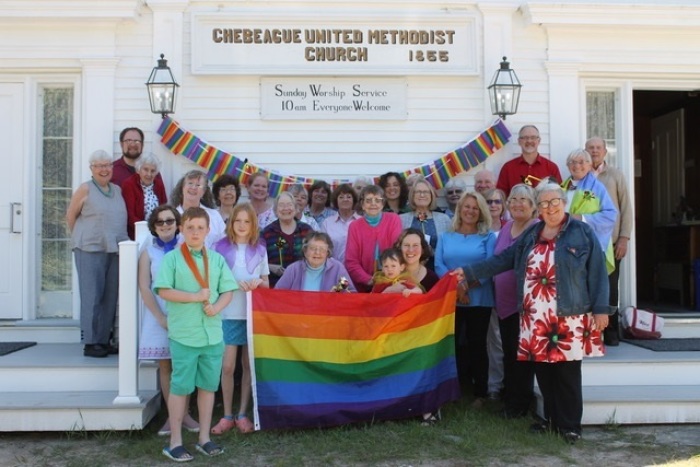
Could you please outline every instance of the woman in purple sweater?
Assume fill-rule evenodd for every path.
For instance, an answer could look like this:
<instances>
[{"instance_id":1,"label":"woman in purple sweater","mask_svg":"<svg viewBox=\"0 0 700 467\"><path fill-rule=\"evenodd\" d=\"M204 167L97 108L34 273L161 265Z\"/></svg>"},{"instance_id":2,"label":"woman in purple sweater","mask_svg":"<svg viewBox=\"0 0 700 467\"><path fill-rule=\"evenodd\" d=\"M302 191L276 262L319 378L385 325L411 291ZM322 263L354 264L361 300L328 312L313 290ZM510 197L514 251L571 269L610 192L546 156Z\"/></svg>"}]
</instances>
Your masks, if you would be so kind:
<instances>
[{"instance_id":1,"label":"woman in purple sweater","mask_svg":"<svg viewBox=\"0 0 700 467\"><path fill-rule=\"evenodd\" d=\"M372 277L379 268L379 257L382 251L391 247L398 238L402 230L401 221L398 215L392 212L382 212L385 201L383 189L376 185L368 185L361 192L360 203L365 216L352 222L349 226L345 257L345 265L355 285L360 292L370 292L373 284Z\"/></svg>"},{"instance_id":2,"label":"woman in purple sweater","mask_svg":"<svg viewBox=\"0 0 700 467\"><path fill-rule=\"evenodd\" d=\"M519 342L520 318L517 296L516 278L513 269L494 276L496 310L498 317L503 350L504 386L504 406L503 417L508 418L519 418L527 415L533 398L534 370L531 362L517 361L517 353ZM498 254L510 246L516 243L523 231L535 222L536 204L534 191L529 185L519 184L512 188L506 203L512 219L503 226L495 244L494 254Z\"/></svg>"}]
</instances>

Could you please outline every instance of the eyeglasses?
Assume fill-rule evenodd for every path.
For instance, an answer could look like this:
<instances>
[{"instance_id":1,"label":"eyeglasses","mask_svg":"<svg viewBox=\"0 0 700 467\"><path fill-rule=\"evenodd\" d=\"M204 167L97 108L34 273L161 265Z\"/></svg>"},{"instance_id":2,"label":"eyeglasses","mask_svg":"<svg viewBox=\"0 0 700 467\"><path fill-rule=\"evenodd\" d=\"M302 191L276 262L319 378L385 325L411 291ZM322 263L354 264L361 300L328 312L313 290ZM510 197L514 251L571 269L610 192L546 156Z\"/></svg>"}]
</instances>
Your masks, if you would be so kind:
<instances>
[{"instance_id":1,"label":"eyeglasses","mask_svg":"<svg viewBox=\"0 0 700 467\"><path fill-rule=\"evenodd\" d=\"M518 139L522 141L536 141L540 139L540 137L538 136L520 136Z\"/></svg>"},{"instance_id":2,"label":"eyeglasses","mask_svg":"<svg viewBox=\"0 0 700 467\"><path fill-rule=\"evenodd\" d=\"M158 220L154 222L156 226L161 227L165 225L171 226L171 225L175 224L176 220L175 218L168 218L170 219Z\"/></svg>"},{"instance_id":3,"label":"eyeglasses","mask_svg":"<svg viewBox=\"0 0 700 467\"><path fill-rule=\"evenodd\" d=\"M541 201L537 203L538 208L542 209L546 209L551 206L553 207L557 207L558 206L563 202L563 198L555 198L551 200L549 200Z\"/></svg>"},{"instance_id":4,"label":"eyeglasses","mask_svg":"<svg viewBox=\"0 0 700 467\"><path fill-rule=\"evenodd\" d=\"M141 140L129 139L125 139L121 142L128 144L141 144L142 142Z\"/></svg>"},{"instance_id":5,"label":"eyeglasses","mask_svg":"<svg viewBox=\"0 0 700 467\"><path fill-rule=\"evenodd\" d=\"M417 190L413 193L418 196L428 196L432 193L430 191L424 190Z\"/></svg>"},{"instance_id":6,"label":"eyeglasses","mask_svg":"<svg viewBox=\"0 0 700 467\"><path fill-rule=\"evenodd\" d=\"M498 199L488 199L490 200L486 200L487 204L492 205L500 205L502 204L502 200Z\"/></svg>"},{"instance_id":7,"label":"eyeglasses","mask_svg":"<svg viewBox=\"0 0 700 467\"><path fill-rule=\"evenodd\" d=\"M324 246L307 246L307 250L313 253L327 253L328 251L328 247Z\"/></svg>"},{"instance_id":8,"label":"eyeglasses","mask_svg":"<svg viewBox=\"0 0 700 467\"><path fill-rule=\"evenodd\" d=\"M580 165L582 166L586 164L588 162L585 160L572 160L568 162L568 165L572 165L570 166L576 165Z\"/></svg>"},{"instance_id":9,"label":"eyeglasses","mask_svg":"<svg viewBox=\"0 0 700 467\"><path fill-rule=\"evenodd\" d=\"M101 164L91 164L91 167L99 170L108 169L113 167L113 163L103 163Z\"/></svg>"},{"instance_id":10,"label":"eyeglasses","mask_svg":"<svg viewBox=\"0 0 700 467\"><path fill-rule=\"evenodd\" d=\"M384 200L384 198L365 198L363 201L364 203L369 204L383 204Z\"/></svg>"},{"instance_id":11,"label":"eyeglasses","mask_svg":"<svg viewBox=\"0 0 700 467\"><path fill-rule=\"evenodd\" d=\"M463 192L463 190L447 190L446 193L446 195L462 194Z\"/></svg>"}]
</instances>

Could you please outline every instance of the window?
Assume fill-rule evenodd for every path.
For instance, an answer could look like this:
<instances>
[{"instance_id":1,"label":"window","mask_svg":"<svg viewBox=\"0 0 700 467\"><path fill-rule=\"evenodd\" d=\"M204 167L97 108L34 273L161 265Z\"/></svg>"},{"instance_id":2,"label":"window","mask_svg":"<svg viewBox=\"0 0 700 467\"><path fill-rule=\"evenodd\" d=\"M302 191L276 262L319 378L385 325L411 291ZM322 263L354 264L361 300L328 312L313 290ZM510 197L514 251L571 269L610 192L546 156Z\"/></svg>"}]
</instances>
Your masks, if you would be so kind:
<instances>
[{"instance_id":1,"label":"window","mask_svg":"<svg viewBox=\"0 0 700 467\"><path fill-rule=\"evenodd\" d=\"M605 160L612 166L616 166L616 96L614 91L587 91L586 96L586 139L595 136L603 138L606 144L608 153Z\"/></svg>"},{"instance_id":2,"label":"window","mask_svg":"<svg viewBox=\"0 0 700 467\"><path fill-rule=\"evenodd\" d=\"M66 210L72 194L73 154L74 91L72 87L66 88L46 88L42 90L43 123L41 145L42 154L41 175L41 274L40 281L42 297L39 315L56 316L57 307L68 307L61 310L63 314L70 313L70 295L72 284L72 259L70 245L70 236L64 219ZM56 303L53 294L64 292L66 300L57 300L63 304ZM47 294L53 297L49 301Z\"/></svg>"}]
</instances>

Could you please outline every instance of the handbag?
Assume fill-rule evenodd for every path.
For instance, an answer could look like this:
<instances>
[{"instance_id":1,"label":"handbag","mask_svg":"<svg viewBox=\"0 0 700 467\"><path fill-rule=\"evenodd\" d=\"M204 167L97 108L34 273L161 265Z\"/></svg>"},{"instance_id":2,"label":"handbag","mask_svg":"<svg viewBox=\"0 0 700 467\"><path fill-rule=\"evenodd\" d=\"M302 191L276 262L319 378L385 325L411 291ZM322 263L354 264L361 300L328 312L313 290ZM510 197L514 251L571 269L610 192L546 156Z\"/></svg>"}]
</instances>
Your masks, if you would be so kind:
<instances>
[{"instance_id":1,"label":"handbag","mask_svg":"<svg viewBox=\"0 0 700 467\"><path fill-rule=\"evenodd\" d=\"M657 339L661 338L664 321L662 317L651 311L640 309L632 306L628 306L621 315L623 324L623 332L626 338L633 339Z\"/></svg>"}]
</instances>

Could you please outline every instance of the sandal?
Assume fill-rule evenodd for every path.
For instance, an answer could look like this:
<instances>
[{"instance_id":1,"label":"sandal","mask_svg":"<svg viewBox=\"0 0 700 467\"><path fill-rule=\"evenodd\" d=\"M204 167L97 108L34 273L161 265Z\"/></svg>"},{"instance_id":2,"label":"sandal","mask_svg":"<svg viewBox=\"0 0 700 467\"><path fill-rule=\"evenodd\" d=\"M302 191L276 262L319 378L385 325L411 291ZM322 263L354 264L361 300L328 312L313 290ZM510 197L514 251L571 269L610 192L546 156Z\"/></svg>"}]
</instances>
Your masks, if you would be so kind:
<instances>
[{"instance_id":1,"label":"sandal","mask_svg":"<svg viewBox=\"0 0 700 467\"><path fill-rule=\"evenodd\" d=\"M254 431L254 426L250 419L247 416L243 415L235 421L236 426L240 432L240 433L245 434L250 433Z\"/></svg>"},{"instance_id":2,"label":"sandal","mask_svg":"<svg viewBox=\"0 0 700 467\"><path fill-rule=\"evenodd\" d=\"M441 413L439 409L437 412L432 413L428 414L424 414L423 419L421 423L421 426L432 426L434 425L441 420Z\"/></svg>"},{"instance_id":3,"label":"sandal","mask_svg":"<svg viewBox=\"0 0 700 467\"><path fill-rule=\"evenodd\" d=\"M223 447L222 448L212 441L207 441L204 445L196 444L196 449L203 454L212 457L220 455L224 453Z\"/></svg>"},{"instance_id":4,"label":"sandal","mask_svg":"<svg viewBox=\"0 0 700 467\"><path fill-rule=\"evenodd\" d=\"M163 448L162 453L167 457L173 461L178 462L188 462L193 460L195 458L184 448L185 447L181 445L171 449L167 446Z\"/></svg>"},{"instance_id":5,"label":"sandal","mask_svg":"<svg viewBox=\"0 0 700 467\"><path fill-rule=\"evenodd\" d=\"M226 418L227 417L222 417L218 423L211 429L211 434L220 435L232 429L236 426L236 422L234 420Z\"/></svg>"}]
</instances>

